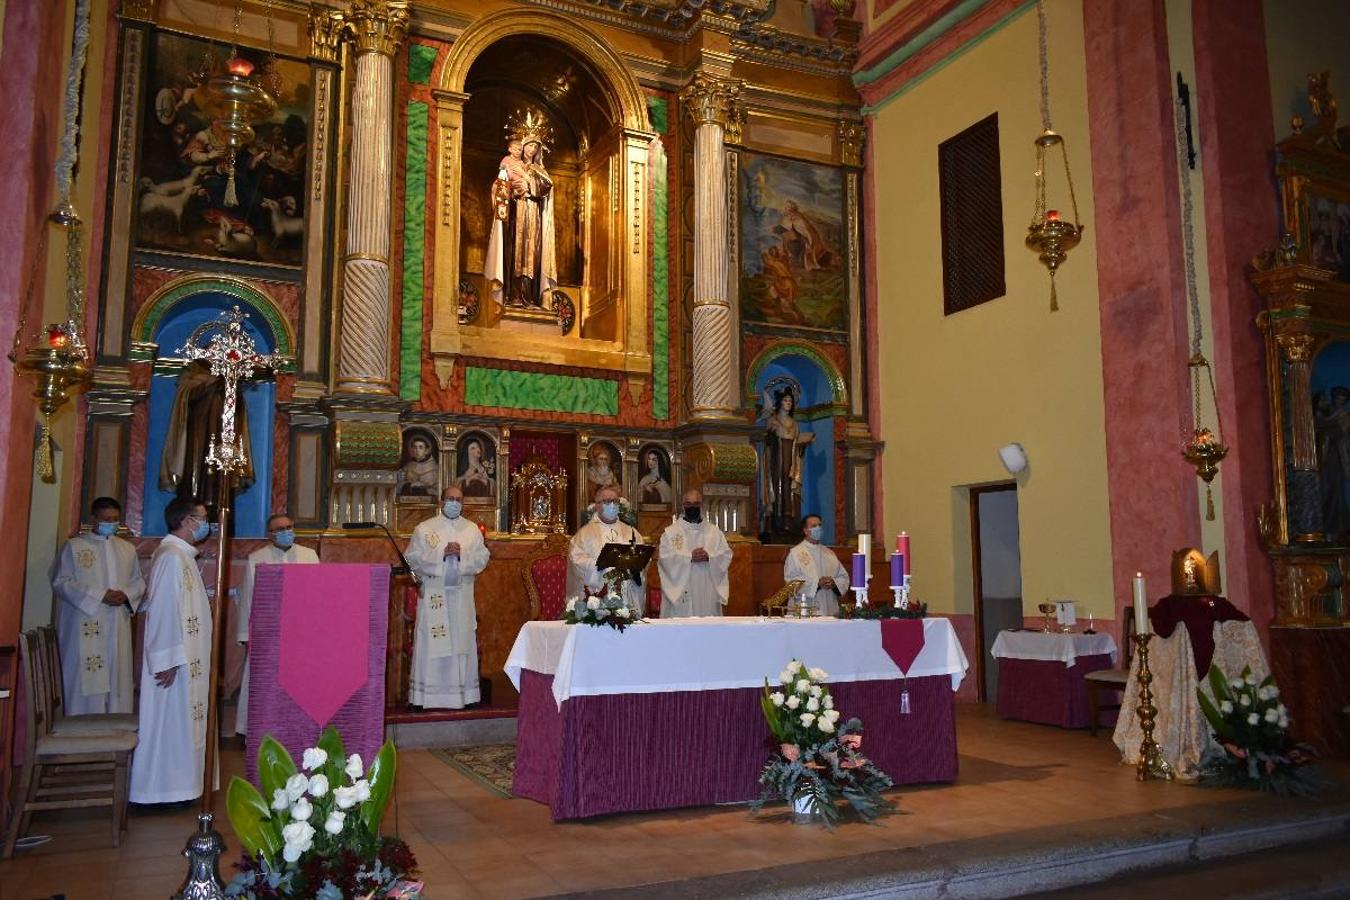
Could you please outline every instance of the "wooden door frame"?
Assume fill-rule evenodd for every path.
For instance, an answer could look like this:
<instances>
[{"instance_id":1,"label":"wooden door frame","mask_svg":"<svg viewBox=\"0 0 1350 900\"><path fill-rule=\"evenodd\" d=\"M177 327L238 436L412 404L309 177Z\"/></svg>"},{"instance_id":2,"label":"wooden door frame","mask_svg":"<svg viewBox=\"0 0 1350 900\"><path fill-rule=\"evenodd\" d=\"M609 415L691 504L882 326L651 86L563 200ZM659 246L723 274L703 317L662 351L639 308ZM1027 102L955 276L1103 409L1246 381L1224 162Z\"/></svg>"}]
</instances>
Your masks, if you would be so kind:
<instances>
[{"instance_id":1,"label":"wooden door frame","mask_svg":"<svg viewBox=\"0 0 1350 900\"><path fill-rule=\"evenodd\" d=\"M971 560L975 643L977 698L978 702L987 702L984 676L986 648L984 642L983 622L984 614L982 602L983 598L979 501L980 495L1013 491L1017 492L1018 486L1015 481L1009 481L970 487L968 490L972 556ZM1020 533L1019 529L1019 561L1020 557Z\"/></svg>"}]
</instances>

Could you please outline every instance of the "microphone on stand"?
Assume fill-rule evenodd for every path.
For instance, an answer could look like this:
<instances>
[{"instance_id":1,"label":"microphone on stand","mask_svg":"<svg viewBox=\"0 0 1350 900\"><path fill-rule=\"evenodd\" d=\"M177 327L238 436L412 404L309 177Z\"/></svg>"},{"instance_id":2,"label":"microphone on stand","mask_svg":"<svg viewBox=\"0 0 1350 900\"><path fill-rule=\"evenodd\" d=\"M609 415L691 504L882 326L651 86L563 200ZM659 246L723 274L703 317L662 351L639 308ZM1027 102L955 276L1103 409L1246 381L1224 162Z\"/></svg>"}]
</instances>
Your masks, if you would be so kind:
<instances>
[{"instance_id":1,"label":"microphone on stand","mask_svg":"<svg viewBox=\"0 0 1350 900\"><path fill-rule=\"evenodd\" d=\"M366 530L381 529L393 548L402 565L396 566L391 566L391 575L409 575L412 580L419 588L422 584L422 579L410 565L389 530L382 523L365 521L367 522L353 522L343 523L341 527L345 530Z\"/></svg>"}]
</instances>

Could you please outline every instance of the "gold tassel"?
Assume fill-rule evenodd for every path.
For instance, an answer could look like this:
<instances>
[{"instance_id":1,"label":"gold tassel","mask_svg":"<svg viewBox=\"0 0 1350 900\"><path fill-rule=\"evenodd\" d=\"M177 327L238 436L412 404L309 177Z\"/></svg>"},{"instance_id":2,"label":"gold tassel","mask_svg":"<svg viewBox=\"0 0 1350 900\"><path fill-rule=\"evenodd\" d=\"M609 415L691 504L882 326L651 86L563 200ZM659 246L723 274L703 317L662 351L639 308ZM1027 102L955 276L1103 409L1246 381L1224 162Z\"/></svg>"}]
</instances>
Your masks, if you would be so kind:
<instances>
[{"instance_id":1,"label":"gold tassel","mask_svg":"<svg viewBox=\"0 0 1350 900\"><path fill-rule=\"evenodd\" d=\"M1206 514L1207 521L1215 521L1215 510L1211 486L1207 483L1206 488L1207 516Z\"/></svg>"},{"instance_id":2,"label":"gold tassel","mask_svg":"<svg viewBox=\"0 0 1350 900\"><path fill-rule=\"evenodd\" d=\"M224 196L224 204L229 207L236 207L239 205L237 196L235 171L237 171L232 158L228 170L228 178Z\"/></svg>"},{"instance_id":3,"label":"gold tassel","mask_svg":"<svg viewBox=\"0 0 1350 900\"><path fill-rule=\"evenodd\" d=\"M39 475L42 481L49 484L55 482L52 440L49 415L44 414L41 434L39 442L37 466Z\"/></svg>"},{"instance_id":4,"label":"gold tassel","mask_svg":"<svg viewBox=\"0 0 1350 900\"><path fill-rule=\"evenodd\" d=\"M1054 312L1059 310L1057 299L1056 284L1054 272L1051 272L1050 310Z\"/></svg>"}]
</instances>

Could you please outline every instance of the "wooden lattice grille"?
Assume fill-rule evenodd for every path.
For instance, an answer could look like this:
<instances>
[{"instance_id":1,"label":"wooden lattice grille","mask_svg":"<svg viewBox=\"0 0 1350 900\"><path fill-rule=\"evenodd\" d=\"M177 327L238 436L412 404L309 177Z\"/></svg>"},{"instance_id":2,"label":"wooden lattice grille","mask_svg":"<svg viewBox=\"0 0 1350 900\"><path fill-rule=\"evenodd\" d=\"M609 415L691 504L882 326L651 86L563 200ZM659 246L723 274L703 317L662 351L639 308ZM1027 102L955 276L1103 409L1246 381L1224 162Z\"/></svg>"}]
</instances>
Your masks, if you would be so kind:
<instances>
[{"instance_id":1,"label":"wooden lattice grille","mask_svg":"<svg viewBox=\"0 0 1350 900\"><path fill-rule=\"evenodd\" d=\"M964 310L1004 295L1006 291L998 122L996 112L940 144L939 149L944 309L947 315Z\"/></svg>"}]
</instances>

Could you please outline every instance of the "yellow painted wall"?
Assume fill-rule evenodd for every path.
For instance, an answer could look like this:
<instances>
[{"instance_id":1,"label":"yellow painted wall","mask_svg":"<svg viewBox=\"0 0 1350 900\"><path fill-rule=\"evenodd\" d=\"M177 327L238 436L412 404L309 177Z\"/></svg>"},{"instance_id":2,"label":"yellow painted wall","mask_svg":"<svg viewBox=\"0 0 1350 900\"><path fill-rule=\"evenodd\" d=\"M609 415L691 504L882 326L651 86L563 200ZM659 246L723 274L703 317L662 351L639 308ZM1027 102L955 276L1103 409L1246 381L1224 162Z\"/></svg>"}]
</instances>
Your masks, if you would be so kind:
<instances>
[{"instance_id":1,"label":"yellow painted wall","mask_svg":"<svg viewBox=\"0 0 1350 900\"><path fill-rule=\"evenodd\" d=\"M1032 613L1046 597L1075 599L1082 613L1112 616L1111 566L1099 323L1081 5L1049 3L1053 122L1067 140L1086 237L1060 271L1060 312L1049 312L1047 273L1022 243L1033 207L1034 138L1040 131L1036 14L1031 6L926 78L879 106L873 136L875 171L881 410L886 529L912 533L916 592L937 612L972 612L968 485L1008 480L995 451L1012 440L1024 445L1031 468L1018 479L1024 609ZM993 112L999 115L1003 187L1007 296L946 318L943 314L937 145Z\"/></svg>"},{"instance_id":2,"label":"yellow painted wall","mask_svg":"<svg viewBox=\"0 0 1350 900\"><path fill-rule=\"evenodd\" d=\"M1280 141L1291 134L1290 119L1295 113L1312 122L1311 112L1307 102L1307 73L1330 71L1332 92L1339 97L1350 95L1350 4L1343 0L1265 0L1263 10L1266 29L1267 56L1272 96L1274 139Z\"/></svg>"}]
</instances>

